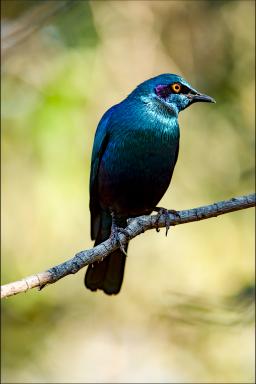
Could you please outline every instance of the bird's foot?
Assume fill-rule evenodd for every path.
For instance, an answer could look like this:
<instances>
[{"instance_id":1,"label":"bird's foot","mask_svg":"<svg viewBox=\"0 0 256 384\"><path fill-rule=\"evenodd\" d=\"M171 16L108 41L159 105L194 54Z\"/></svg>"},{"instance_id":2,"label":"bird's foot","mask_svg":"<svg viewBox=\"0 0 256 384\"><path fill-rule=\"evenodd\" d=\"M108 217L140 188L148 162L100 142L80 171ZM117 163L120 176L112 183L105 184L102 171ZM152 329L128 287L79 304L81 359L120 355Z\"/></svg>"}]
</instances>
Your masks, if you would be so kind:
<instances>
[{"instance_id":1,"label":"bird's foot","mask_svg":"<svg viewBox=\"0 0 256 384\"><path fill-rule=\"evenodd\" d=\"M127 253L124 247L124 245L120 239L119 233L121 233L125 235L125 236L129 236L128 232L123 228L117 226L114 214L113 213L111 214L112 218L112 223L111 230L110 239L115 242L118 242L120 248L123 254L127 256Z\"/></svg>"},{"instance_id":2,"label":"bird's foot","mask_svg":"<svg viewBox=\"0 0 256 384\"><path fill-rule=\"evenodd\" d=\"M165 208L159 207L155 207L154 211L158 213L157 216L156 222L157 228L156 226L156 231L159 232L160 230L158 226L159 222L161 216L164 215L165 221L166 233L166 237L168 234L168 232L170 228L171 222L170 218L170 214L172 214L180 218L179 212L175 210L171 209L169 210Z\"/></svg>"}]
</instances>

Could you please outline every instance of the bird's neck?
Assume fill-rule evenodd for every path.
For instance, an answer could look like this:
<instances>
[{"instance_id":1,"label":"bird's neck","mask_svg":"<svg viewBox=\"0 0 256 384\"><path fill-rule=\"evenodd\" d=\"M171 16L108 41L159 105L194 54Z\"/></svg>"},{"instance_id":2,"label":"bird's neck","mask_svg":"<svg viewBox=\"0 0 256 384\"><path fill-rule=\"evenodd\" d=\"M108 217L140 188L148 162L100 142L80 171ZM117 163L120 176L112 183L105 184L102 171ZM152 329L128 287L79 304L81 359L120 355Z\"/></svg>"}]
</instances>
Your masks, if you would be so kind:
<instances>
[{"instance_id":1,"label":"bird's neck","mask_svg":"<svg viewBox=\"0 0 256 384\"><path fill-rule=\"evenodd\" d=\"M148 109L156 113L158 113L170 118L174 118L178 119L178 115L179 111L176 105L174 104L170 104L168 103L156 96L155 97L141 96L140 97L140 101L145 104L147 105Z\"/></svg>"},{"instance_id":2,"label":"bird's neck","mask_svg":"<svg viewBox=\"0 0 256 384\"><path fill-rule=\"evenodd\" d=\"M156 128L160 135L163 133L173 138L179 138L178 110L174 108L166 103L163 103L156 99L156 100L152 101L152 99L143 99L141 100L144 104L144 110L146 114L149 121L153 123L148 126L154 126L155 130ZM155 124L157 127L155 128Z\"/></svg>"}]
</instances>

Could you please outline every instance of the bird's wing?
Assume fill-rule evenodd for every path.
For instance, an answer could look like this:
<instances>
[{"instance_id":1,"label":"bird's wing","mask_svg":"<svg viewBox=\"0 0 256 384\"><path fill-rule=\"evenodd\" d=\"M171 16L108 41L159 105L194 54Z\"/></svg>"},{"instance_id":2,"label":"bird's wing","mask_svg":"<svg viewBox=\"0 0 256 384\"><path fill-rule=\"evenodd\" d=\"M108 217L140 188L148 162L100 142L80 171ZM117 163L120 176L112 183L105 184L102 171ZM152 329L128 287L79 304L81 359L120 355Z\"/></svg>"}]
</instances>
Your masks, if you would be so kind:
<instances>
[{"instance_id":1,"label":"bird's wing","mask_svg":"<svg viewBox=\"0 0 256 384\"><path fill-rule=\"evenodd\" d=\"M175 167L178 158L179 150L179 141L178 143L175 154L175 160L174 165Z\"/></svg>"},{"instance_id":2,"label":"bird's wing","mask_svg":"<svg viewBox=\"0 0 256 384\"><path fill-rule=\"evenodd\" d=\"M98 190L97 186L98 180L98 172L101 159L104 153L108 143L109 138L108 125L111 116L115 108L115 105L105 113L100 121L95 134L91 163L90 184L90 201L91 223L91 240L95 239L100 225L100 208L98 196Z\"/></svg>"}]
</instances>

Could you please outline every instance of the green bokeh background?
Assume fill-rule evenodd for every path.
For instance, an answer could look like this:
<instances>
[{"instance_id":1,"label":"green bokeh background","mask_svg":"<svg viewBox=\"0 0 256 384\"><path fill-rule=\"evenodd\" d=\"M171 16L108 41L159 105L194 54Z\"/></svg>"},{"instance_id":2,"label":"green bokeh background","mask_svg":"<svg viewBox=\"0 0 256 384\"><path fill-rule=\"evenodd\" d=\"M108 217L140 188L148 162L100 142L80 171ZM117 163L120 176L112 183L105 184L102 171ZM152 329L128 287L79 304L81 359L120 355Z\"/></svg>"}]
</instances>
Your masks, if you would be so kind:
<instances>
[{"instance_id":1,"label":"green bokeh background","mask_svg":"<svg viewBox=\"0 0 256 384\"><path fill-rule=\"evenodd\" d=\"M166 72L182 74L194 87L216 98L216 105L197 104L180 114L181 139L180 154L171 185L160 204L168 208L186 209L254 191L254 83L255 48L254 1L22 1L5 1L1 2L2 10L2 284L46 269L71 257L78 251L91 247L88 184L92 143L98 121L107 108L123 99L139 83L150 77ZM149 231L131 242L122 292L116 297L86 291L83 286L83 270L76 275L67 277L39 293L35 290L5 300L2 304L2 383L70 382L74 383L91 382L254 383L254 305L254 212L250 209L198 223L183 225L171 229L166 239L163 232Z\"/></svg>"}]
</instances>

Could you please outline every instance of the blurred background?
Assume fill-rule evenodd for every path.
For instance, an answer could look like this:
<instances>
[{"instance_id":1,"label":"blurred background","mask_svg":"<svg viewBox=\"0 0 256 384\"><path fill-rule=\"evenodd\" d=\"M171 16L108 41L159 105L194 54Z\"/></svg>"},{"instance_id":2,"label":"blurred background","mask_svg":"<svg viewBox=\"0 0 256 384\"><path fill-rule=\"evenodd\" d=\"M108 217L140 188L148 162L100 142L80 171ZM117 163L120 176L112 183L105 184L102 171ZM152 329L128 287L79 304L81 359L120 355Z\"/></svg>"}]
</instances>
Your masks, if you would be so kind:
<instances>
[{"instance_id":1,"label":"blurred background","mask_svg":"<svg viewBox=\"0 0 256 384\"><path fill-rule=\"evenodd\" d=\"M139 83L153 76L167 72L180 74L199 90L216 98L216 105L197 104L180 114L181 141L179 158L170 187L159 205L177 210L190 208L254 192L254 81L255 51L254 1L46 1L2 0L2 14L2 284L45 270L71 257L77 252L91 247L88 184L92 144L97 123L106 109L122 100ZM131 242L123 287L119 296L109 297L100 292L92 293L83 287L84 270L73 276L67 277L40 292L34 290L2 301L2 383L166 382L171 383L254 383L254 210L249 209L201 222L178 226L170 230L167 239L164 232L149 231Z\"/></svg>"}]
</instances>

